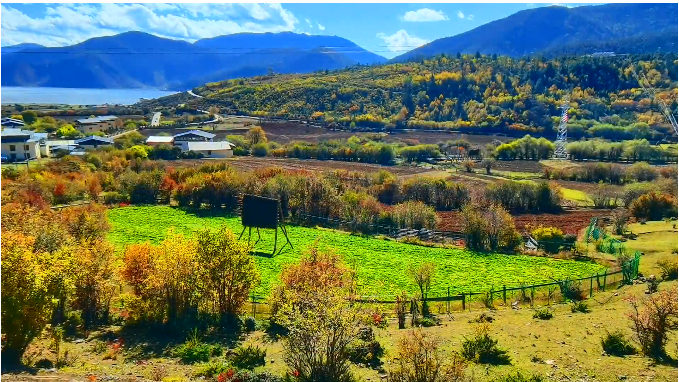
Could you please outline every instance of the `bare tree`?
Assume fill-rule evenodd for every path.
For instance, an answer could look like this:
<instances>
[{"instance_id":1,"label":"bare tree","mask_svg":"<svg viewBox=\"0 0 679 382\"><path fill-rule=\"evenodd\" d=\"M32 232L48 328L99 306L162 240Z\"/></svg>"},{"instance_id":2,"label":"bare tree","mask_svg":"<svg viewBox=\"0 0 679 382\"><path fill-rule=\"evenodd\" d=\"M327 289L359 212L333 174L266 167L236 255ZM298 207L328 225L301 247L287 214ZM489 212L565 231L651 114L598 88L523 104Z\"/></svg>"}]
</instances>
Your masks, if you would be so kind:
<instances>
[{"instance_id":1,"label":"bare tree","mask_svg":"<svg viewBox=\"0 0 679 382\"><path fill-rule=\"evenodd\" d=\"M416 267L412 265L410 269L409 268L409 273L417 285L420 291L420 297L422 301L422 316L429 316L429 310L427 304L427 296L430 289L431 283L435 269L435 265L432 263L424 263Z\"/></svg>"}]
</instances>

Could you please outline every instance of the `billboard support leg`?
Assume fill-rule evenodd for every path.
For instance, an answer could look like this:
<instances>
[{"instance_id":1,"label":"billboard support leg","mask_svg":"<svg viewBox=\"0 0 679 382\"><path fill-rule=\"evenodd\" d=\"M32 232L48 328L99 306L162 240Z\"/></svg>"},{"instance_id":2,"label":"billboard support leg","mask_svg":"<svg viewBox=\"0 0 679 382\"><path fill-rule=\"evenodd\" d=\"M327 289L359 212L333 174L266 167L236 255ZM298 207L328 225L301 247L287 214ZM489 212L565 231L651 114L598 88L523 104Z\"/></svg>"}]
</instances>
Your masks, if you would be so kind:
<instances>
[{"instance_id":1,"label":"billboard support leg","mask_svg":"<svg viewBox=\"0 0 679 382\"><path fill-rule=\"evenodd\" d=\"M276 227L275 232L275 237L274 246L273 250L272 255L275 255L276 254L277 240L277 234L278 230Z\"/></svg>"}]
</instances>

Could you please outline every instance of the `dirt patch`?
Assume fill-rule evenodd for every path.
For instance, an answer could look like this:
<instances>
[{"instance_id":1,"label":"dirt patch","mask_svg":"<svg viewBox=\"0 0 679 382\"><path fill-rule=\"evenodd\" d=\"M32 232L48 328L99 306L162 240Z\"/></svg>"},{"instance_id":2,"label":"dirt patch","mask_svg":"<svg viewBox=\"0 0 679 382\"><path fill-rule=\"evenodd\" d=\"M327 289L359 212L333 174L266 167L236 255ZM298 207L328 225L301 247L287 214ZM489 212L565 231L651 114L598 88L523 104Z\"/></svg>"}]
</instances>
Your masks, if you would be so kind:
<instances>
[{"instance_id":1,"label":"dirt patch","mask_svg":"<svg viewBox=\"0 0 679 382\"><path fill-rule=\"evenodd\" d=\"M527 161L521 160L507 161L497 160L493 165L493 169L503 171L523 172L538 173L542 173L545 166L537 161Z\"/></svg>"},{"instance_id":2,"label":"dirt patch","mask_svg":"<svg viewBox=\"0 0 679 382\"><path fill-rule=\"evenodd\" d=\"M559 214L527 214L513 215L514 221L519 232L529 231L531 227L537 227L541 225L548 227L556 227L562 230L566 234L572 234L577 235L579 231L589 225L590 221L593 217L609 217L612 211L604 210L569 210ZM440 224L436 227L441 230L461 232L463 220L461 213L457 211L443 212L437 212L440 219Z\"/></svg>"},{"instance_id":3,"label":"dirt patch","mask_svg":"<svg viewBox=\"0 0 679 382\"><path fill-rule=\"evenodd\" d=\"M370 173L385 170L400 176L416 174L423 174L433 171L426 168L410 166L384 166L376 164L334 161L323 161L310 159L304 160L289 158L280 158L240 157L224 160L206 159L186 160L168 161L166 165L175 167L190 166L197 166L208 163L214 163L218 161L225 161L230 165L240 170L247 171L253 171L261 168L272 167L280 167L286 170L303 170L315 172L323 172L339 170L346 170L354 172L366 172Z\"/></svg>"}]
</instances>

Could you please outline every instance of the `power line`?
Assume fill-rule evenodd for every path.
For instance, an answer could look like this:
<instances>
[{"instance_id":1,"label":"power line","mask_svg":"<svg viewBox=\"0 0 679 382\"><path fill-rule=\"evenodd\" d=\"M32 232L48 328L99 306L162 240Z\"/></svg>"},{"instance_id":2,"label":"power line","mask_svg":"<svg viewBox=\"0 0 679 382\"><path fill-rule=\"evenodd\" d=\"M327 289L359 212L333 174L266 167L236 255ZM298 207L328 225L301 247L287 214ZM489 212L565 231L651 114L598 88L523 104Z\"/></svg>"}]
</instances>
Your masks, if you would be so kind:
<instances>
[{"instance_id":1,"label":"power line","mask_svg":"<svg viewBox=\"0 0 679 382\"><path fill-rule=\"evenodd\" d=\"M268 55L291 53L310 53L333 54L368 53L391 53L408 52L411 50L406 47L401 47L406 49L392 50L326 50L310 50L270 51L261 51L257 50L237 52L221 52L217 51L191 52L169 51L132 51L128 52L100 51L81 51L77 50L71 51L25 51L13 52L10 54L27 54L82 55L171 55L243 55L249 53L254 53L263 55L270 54Z\"/></svg>"}]
</instances>

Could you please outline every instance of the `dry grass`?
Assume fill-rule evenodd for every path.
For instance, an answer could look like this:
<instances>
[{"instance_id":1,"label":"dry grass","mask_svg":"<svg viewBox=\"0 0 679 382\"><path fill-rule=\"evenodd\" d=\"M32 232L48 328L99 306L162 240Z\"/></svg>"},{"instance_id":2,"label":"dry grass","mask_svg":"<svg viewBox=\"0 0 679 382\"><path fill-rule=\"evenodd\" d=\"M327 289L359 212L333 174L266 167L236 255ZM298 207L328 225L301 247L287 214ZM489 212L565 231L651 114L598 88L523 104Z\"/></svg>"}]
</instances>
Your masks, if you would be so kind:
<instances>
[{"instance_id":1,"label":"dry grass","mask_svg":"<svg viewBox=\"0 0 679 382\"><path fill-rule=\"evenodd\" d=\"M596 294L593 299L587 300L592 312L585 315L572 313L568 304L553 305L554 318L546 321L533 319L533 309L523 307L519 310L500 308L490 313L494 319L490 325L492 337L499 340L499 346L508 350L512 360L512 366L472 366L468 371L476 382L486 382L518 370L526 374L538 374L550 381L591 381L612 382L624 379L628 381L677 381L677 364L653 364L650 360L639 355L620 357L602 355L600 340L606 333L621 329L629 339L633 338L627 313L631 310L625 298L631 296L643 297L647 285L632 285ZM141 380L151 375L159 366L166 370L169 379L175 381L191 379L201 365L182 365L172 358L143 354L143 361L136 363L138 353L125 348L115 360L103 360L103 355L94 351L93 342L77 344L69 342L63 346L77 356L77 362L54 373L3 375L3 381L36 381L40 379L69 380L73 378L84 381L90 373L96 375L98 380L109 380L107 376L114 376L113 380ZM677 247L677 230L671 226L675 223L654 222L643 225L631 223L630 230L639 236L626 242L627 248L644 250L640 268L645 272L653 270L659 260L677 257L672 253ZM440 316L443 325L423 329L440 337L446 350L460 350L465 336L471 335L476 325L473 321L482 312L489 313L487 309L474 308L469 311ZM272 341L260 330L242 337L240 345L254 344L267 350L266 366L258 368L281 374L286 371L283 356L282 341ZM408 330L398 330L396 320L391 320L387 329L376 329L376 336L386 350L384 368L389 369L388 359L395 354L395 345ZM43 358L54 359L54 353L48 350L49 339L47 334L30 346L33 362ZM354 374L361 380L380 381L377 370L353 366ZM672 331L667 350L672 359L677 359L677 331ZM677 281L660 283L660 289L678 288ZM117 331L117 326L103 329Z\"/></svg>"}]
</instances>

